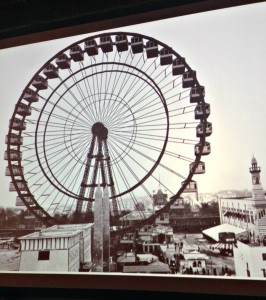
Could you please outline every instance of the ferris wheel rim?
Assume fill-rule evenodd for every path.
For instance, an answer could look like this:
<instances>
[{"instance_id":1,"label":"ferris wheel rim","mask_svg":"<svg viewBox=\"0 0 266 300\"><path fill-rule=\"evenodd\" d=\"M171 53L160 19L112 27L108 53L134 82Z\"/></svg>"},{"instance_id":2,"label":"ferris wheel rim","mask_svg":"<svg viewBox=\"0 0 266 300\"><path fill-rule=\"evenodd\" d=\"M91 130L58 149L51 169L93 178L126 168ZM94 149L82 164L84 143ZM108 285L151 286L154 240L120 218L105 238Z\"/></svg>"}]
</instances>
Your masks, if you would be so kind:
<instances>
[{"instance_id":1,"label":"ferris wheel rim","mask_svg":"<svg viewBox=\"0 0 266 300\"><path fill-rule=\"evenodd\" d=\"M159 96L164 107L166 116L167 124L165 139L161 152L156 162L146 175L146 176L142 178L139 182L132 187L125 191L116 195L115 198L120 197L132 191L142 184L154 171L160 162L164 154L167 145L169 133L169 123L168 110L167 106L166 101L160 89L153 79L146 74L141 70L126 64L120 63L105 63L109 65L117 64L118 65L130 67L137 70L139 72L148 77L148 79L155 85L153 86L144 79L145 82L153 88L155 87L157 91L156 91ZM42 113L49 101L49 100L58 88L67 80L72 77L72 73L63 81L56 87L48 98L42 109L42 111L40 112L35 133L35 143L36 155L39 162L39 165L43 173L51 184L55 186L55 185L51 180L44 170L40 161L38 153L37 138L37 134L40 120ZM73 194L69 194L64 191L60 189L61 192L67 195L79 200L81 198L77 195ZM127 71L121 71L117 71L117 72L130 74L137 77L142 80L137 74L133 74ZM90 65L79 70L76 73L80 72L85 69L94 67L94 65ZM53 111L57 104L61 99L59 98L57 102L54 106L48 118L48 122ZM70 89L79 82L76 82L66 90L62 95L63 96ZM43 148L45 153L45 139L43 139ZM62 186L60 182L53 176L57 183ZM108 71L104 71L103 73L108 72L115 72L112 70ZM50 173L54 174L50 169L48 164L47 164L49 169ZM94 74L91 74L87 77L94 76ZM46 124L44 135L46 131L47 126ZM85 199L81 199L84 201L90 201ZM100 63L95 65L102 65ZM80 81L84 80L83 77ZM47 158L45 162L47 163ZM58 190L58 185L56 187ZM115 197L110 197L111 199ZM33 76L32 82L34 78ZM94 73L97 74L99 73Z\"/></svg>"},{"instance_id":2,"label":"ferris wheel rim","mask_svg":"<svg viewBox=\"0 0 266 300\"><path fill-rule=\"evenodd\" d=\"M177 57L181 57L179 54L165 44L151 37L139 34L126 32L108 32L106 33L98 34L74 43L59 52L53 57L44 64L38 72L34 75L32 79L28 84L25 89L30 87L35 76L41 73L41 72L47 64L55 59L59 53L62 53L70 49L72 45L77 45L85 41L103 36L124 34L128 36L138 36L148 40L154 41L158 43L158 44L171 50L173 54ZM172 204L182 193L186 186L182 186L178 191L171 199ZM12 181L16 184L16 180L11 167L11 159L9 156L8 163L11 173ZM200 150L200 155L196 156L195 163L194 170L200 161L203 145ZM188 182L192 179L193 174L193 170L189 174L186 180ZM203 130L206 134L206 117L203 123ZM204 137L200 137L200 141L204 144L206 135L204 133ZM163 207L160 211L161 212L165 210L170 206L169 202L167 206ZM192 70L186 62L185 62L187 70ZM14 112L11 120L14 120L16 114L14 110ZM27 202L22 199L26 206L30 208ZM10 150L10 143L8 143L7 149ZM22 94L19 100L20 101L22 100L23 94ZM199 85L197 78L196 79L196 84ZM9 136L12 130L9 128ZM151 174L157 166L149 173ZM21 161L19 161L18 165L21 165ZM20 150L20 146L18 146L18 150ZM24 116L23 120L27 118ZM48 213L47 216L51 216ZM205 103L204 100L203 98L203 103ZM162 153L161 157L164 155ZM18 192L20 190L17 188ZM47 212L44 210L45 214ZM18 134L21 135L21 132ZM41 206L38 207L42 208ZM167 138L168 140L168 135Z\"/></svg>"}]
</instances>

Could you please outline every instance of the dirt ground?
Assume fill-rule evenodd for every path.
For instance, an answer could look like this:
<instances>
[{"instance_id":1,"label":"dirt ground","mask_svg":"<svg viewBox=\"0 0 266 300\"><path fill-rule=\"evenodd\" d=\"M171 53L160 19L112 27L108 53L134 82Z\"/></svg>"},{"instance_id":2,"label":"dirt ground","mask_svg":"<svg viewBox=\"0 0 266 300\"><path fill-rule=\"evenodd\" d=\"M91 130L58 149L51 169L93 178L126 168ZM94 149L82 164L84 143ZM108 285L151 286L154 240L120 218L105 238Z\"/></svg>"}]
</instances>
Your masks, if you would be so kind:
<instances>
[{"instance_id":1,"label":"dirt ground","mask_svg":"<svg viewBox=\"0 0 266 300\"><path fill-rule=\"evenodd\" d=\"M17 250L1 249L0 250L0 271L17 271L19 270L20 254Z\"/></svg>"}]
</instances>

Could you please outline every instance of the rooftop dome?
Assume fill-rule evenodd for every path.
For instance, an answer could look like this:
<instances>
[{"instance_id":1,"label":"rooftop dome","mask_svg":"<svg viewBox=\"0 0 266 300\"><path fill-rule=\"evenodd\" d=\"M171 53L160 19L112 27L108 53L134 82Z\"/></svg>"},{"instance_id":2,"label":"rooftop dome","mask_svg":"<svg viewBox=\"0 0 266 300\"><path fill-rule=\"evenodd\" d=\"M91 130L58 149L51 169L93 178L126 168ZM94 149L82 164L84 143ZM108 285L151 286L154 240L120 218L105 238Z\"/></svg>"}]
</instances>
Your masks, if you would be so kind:
<instances>
[{"instance_id":1,"label":"rooftop dome","mask_svg":"<svg viewBox=\"0 0 266 300\"><path fill-rule=\"evenodd\" d=\"M253 155L252 161L251 159L251 164L257 164L257 161Z\"/></svg>"}]
</instances>

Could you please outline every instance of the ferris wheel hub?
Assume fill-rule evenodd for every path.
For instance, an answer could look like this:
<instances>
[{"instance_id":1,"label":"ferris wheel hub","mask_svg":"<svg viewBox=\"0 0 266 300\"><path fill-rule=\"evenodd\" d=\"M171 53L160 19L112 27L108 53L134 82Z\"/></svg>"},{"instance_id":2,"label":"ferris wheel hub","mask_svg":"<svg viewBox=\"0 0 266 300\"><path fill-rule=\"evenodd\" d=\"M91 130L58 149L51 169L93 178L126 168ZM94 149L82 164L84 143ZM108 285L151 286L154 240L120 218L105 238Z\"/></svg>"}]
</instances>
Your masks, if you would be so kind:
<instances>
[{"instance_id":1,"label":"ferris wheel hub","mask_svg":"<svg viewBox=\"0 0 266 300\"><path fill-rule=\"evenodd\" d=\"M96 136L102 140L106 140L108 135L108 130L104 125L104 124L100 122L96 122L92 127L91 132L92 130L92 134Z\"/></svg>"}]
</instances>

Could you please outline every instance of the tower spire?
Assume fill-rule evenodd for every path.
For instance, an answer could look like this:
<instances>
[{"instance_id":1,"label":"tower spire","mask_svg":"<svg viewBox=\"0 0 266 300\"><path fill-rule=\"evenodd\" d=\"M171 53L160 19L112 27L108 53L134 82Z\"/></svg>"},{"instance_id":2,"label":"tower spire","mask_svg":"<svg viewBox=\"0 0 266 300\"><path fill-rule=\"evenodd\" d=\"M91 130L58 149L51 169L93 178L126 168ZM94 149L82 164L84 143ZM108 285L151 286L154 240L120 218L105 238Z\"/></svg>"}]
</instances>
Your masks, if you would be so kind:
<instances>
[{"instance_id":1,"label":"tower spire","mask_svg":"<svg viewBox=\"0 0 266 300\"><path fill-rule=\"evenodd\" d=\"M252 179L252 196L254 200L260 200L265 199L264 192L263 188L260 181L260 175L261 169L262 168L258 167L256 157L255 159L254 154L251 161L251 166L249 169Z\"/></svg>"}]
</instances>

